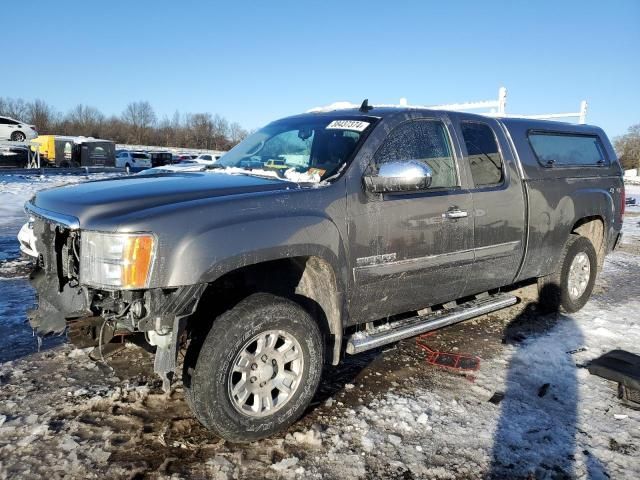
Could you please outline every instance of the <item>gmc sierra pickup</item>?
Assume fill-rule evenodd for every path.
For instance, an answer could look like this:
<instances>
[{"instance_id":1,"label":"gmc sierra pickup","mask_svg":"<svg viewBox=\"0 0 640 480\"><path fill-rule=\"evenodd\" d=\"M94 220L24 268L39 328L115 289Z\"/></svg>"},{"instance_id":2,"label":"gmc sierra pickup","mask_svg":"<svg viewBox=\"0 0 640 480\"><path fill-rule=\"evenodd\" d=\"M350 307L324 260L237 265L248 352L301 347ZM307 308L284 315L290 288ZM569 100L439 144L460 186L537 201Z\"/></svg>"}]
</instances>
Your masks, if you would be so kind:
<instances>
[{"instance_id":1,"label":"gmc sierra pickup","mask_svg":"<svg viewBox=\"0 0 640 480\"><path fill-rule=\"evenodd\" d=\"M512 305L518 300L503 288L524 281L539 282L542 304L574 313L587 302L605 257L619 240L624 208L622 172L612 146L600 127L409 108L373 108L364 103L361 108L302 114L273 122L247 138L204 172L158 172L39 191L24 207L30 217L19 236L23 251L37 258L31 280L38 293L38 307L30 312L30 323L40 335L65 331L76 345L103 347L115 334L141 332L155 349L155 369L169 387L176 370L179 349L187 348L182 375L185 395L198 419L218 435L237 442L259 439L284 429L301 415L314 395L325 363L336 364L344 357Z\"/></svg>"}]
</instances>

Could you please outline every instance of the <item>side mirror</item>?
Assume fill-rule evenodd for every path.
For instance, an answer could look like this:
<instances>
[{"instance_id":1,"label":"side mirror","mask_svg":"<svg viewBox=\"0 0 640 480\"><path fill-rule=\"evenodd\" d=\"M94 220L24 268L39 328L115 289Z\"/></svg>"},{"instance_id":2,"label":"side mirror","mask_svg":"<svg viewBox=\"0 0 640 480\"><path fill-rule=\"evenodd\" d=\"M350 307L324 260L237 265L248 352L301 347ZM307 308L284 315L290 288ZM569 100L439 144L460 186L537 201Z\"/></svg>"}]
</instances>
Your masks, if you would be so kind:
<instances>
[{"instance_id":1,"label":"side mirror","mask_svg":"<svg viewBox=\"0 0 640 480\"><path fill-rule=\"evenodd\" d=\"M429 166L417 160L408 160L406 161L401 161L385 163L381 165L377 174L364 177L365 186L368 191L372 193L382 193L405 192L419 191L428 189L432 183L433 171Z\"/></svg>"}]
</instances>

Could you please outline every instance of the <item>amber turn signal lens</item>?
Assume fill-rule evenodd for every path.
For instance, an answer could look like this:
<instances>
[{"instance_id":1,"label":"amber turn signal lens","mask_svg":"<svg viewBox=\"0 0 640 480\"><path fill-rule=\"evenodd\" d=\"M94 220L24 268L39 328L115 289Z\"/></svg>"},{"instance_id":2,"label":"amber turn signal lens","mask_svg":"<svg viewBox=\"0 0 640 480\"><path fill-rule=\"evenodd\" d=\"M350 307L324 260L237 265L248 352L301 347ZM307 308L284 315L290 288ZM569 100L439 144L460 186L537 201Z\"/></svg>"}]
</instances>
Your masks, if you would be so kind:
<instances>
[{"instance_id":1,"label":"amber turn signal lens","mask_svg":"<svg viewBox=\"0 0 640 480\"><path fill-rule=\"evenodd\" d=\"M153 255L154 239L152 236L129 236L125 244L123 259L124 261L122 272L122 282L123 288L143 288L146 284L150 268Z\"/></svg>"}]
</instances>

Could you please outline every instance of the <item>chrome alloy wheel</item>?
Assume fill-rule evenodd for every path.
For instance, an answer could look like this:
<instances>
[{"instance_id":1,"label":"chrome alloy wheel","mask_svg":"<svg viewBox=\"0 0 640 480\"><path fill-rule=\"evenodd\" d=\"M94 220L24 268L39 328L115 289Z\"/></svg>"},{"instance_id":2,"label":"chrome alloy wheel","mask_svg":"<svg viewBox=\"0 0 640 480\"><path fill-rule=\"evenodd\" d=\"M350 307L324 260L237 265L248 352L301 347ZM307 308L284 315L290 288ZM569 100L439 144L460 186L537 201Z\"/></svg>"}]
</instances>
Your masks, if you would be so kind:
<instances>
[{"instance_id":1,"label":"chrome alloy wheel","mask_svg":"<svg viewBox=\"0 0 640 480\"><path fill-rule=\"evenodd\" d=\"M583 252L579 252L574 258L570 266L568 276L568 292L571 299L575 300L581 297L584 293L589 282L590 276L591 266L589 258L587 254Z\"/></svg>"},{"instance_id":2,"label":"chrome alloy wheel","mask_svg":"<svg viewBox=\"0 0 640 480\"><path fill-rule=\"evenodd\" d=\"M228 394L234 407L240 412L251 417L262 417L272 414L284 406L293 396L299 387L304 365L304 360L299 342L291 335L281 330L269 330L256 335L245 344L235 358L232 365L233 369L228 382Z\"/></svg>"}]
</instances>

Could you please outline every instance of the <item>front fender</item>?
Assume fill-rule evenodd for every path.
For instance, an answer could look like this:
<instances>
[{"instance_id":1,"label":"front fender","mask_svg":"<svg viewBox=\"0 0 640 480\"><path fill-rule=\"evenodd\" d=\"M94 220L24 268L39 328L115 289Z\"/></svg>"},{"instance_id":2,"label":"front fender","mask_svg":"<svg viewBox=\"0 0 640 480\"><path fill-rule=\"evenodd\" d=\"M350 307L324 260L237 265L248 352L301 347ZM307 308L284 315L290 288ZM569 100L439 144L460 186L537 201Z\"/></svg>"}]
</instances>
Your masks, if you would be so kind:
<instances>
[{"instance_id":1,"label":"front fender","mask_svg":"<svg viewBox=\"0 0 640 480\"><path fill-rule=\"evenodd\" d=\"M344 285L344 276L347 272L339 266L346 264L340 234L334 223L329 218L311 215L293 216L248 220L243 222L219 226L198 233L182 240L173 250L172 254L165 267L166 278L162 283L168 286L174 286L213 282L224 274L241 267L268 261L299 256L317 256L327 261L332 267L339 281Z\"/></svg>"}]
</instances>

